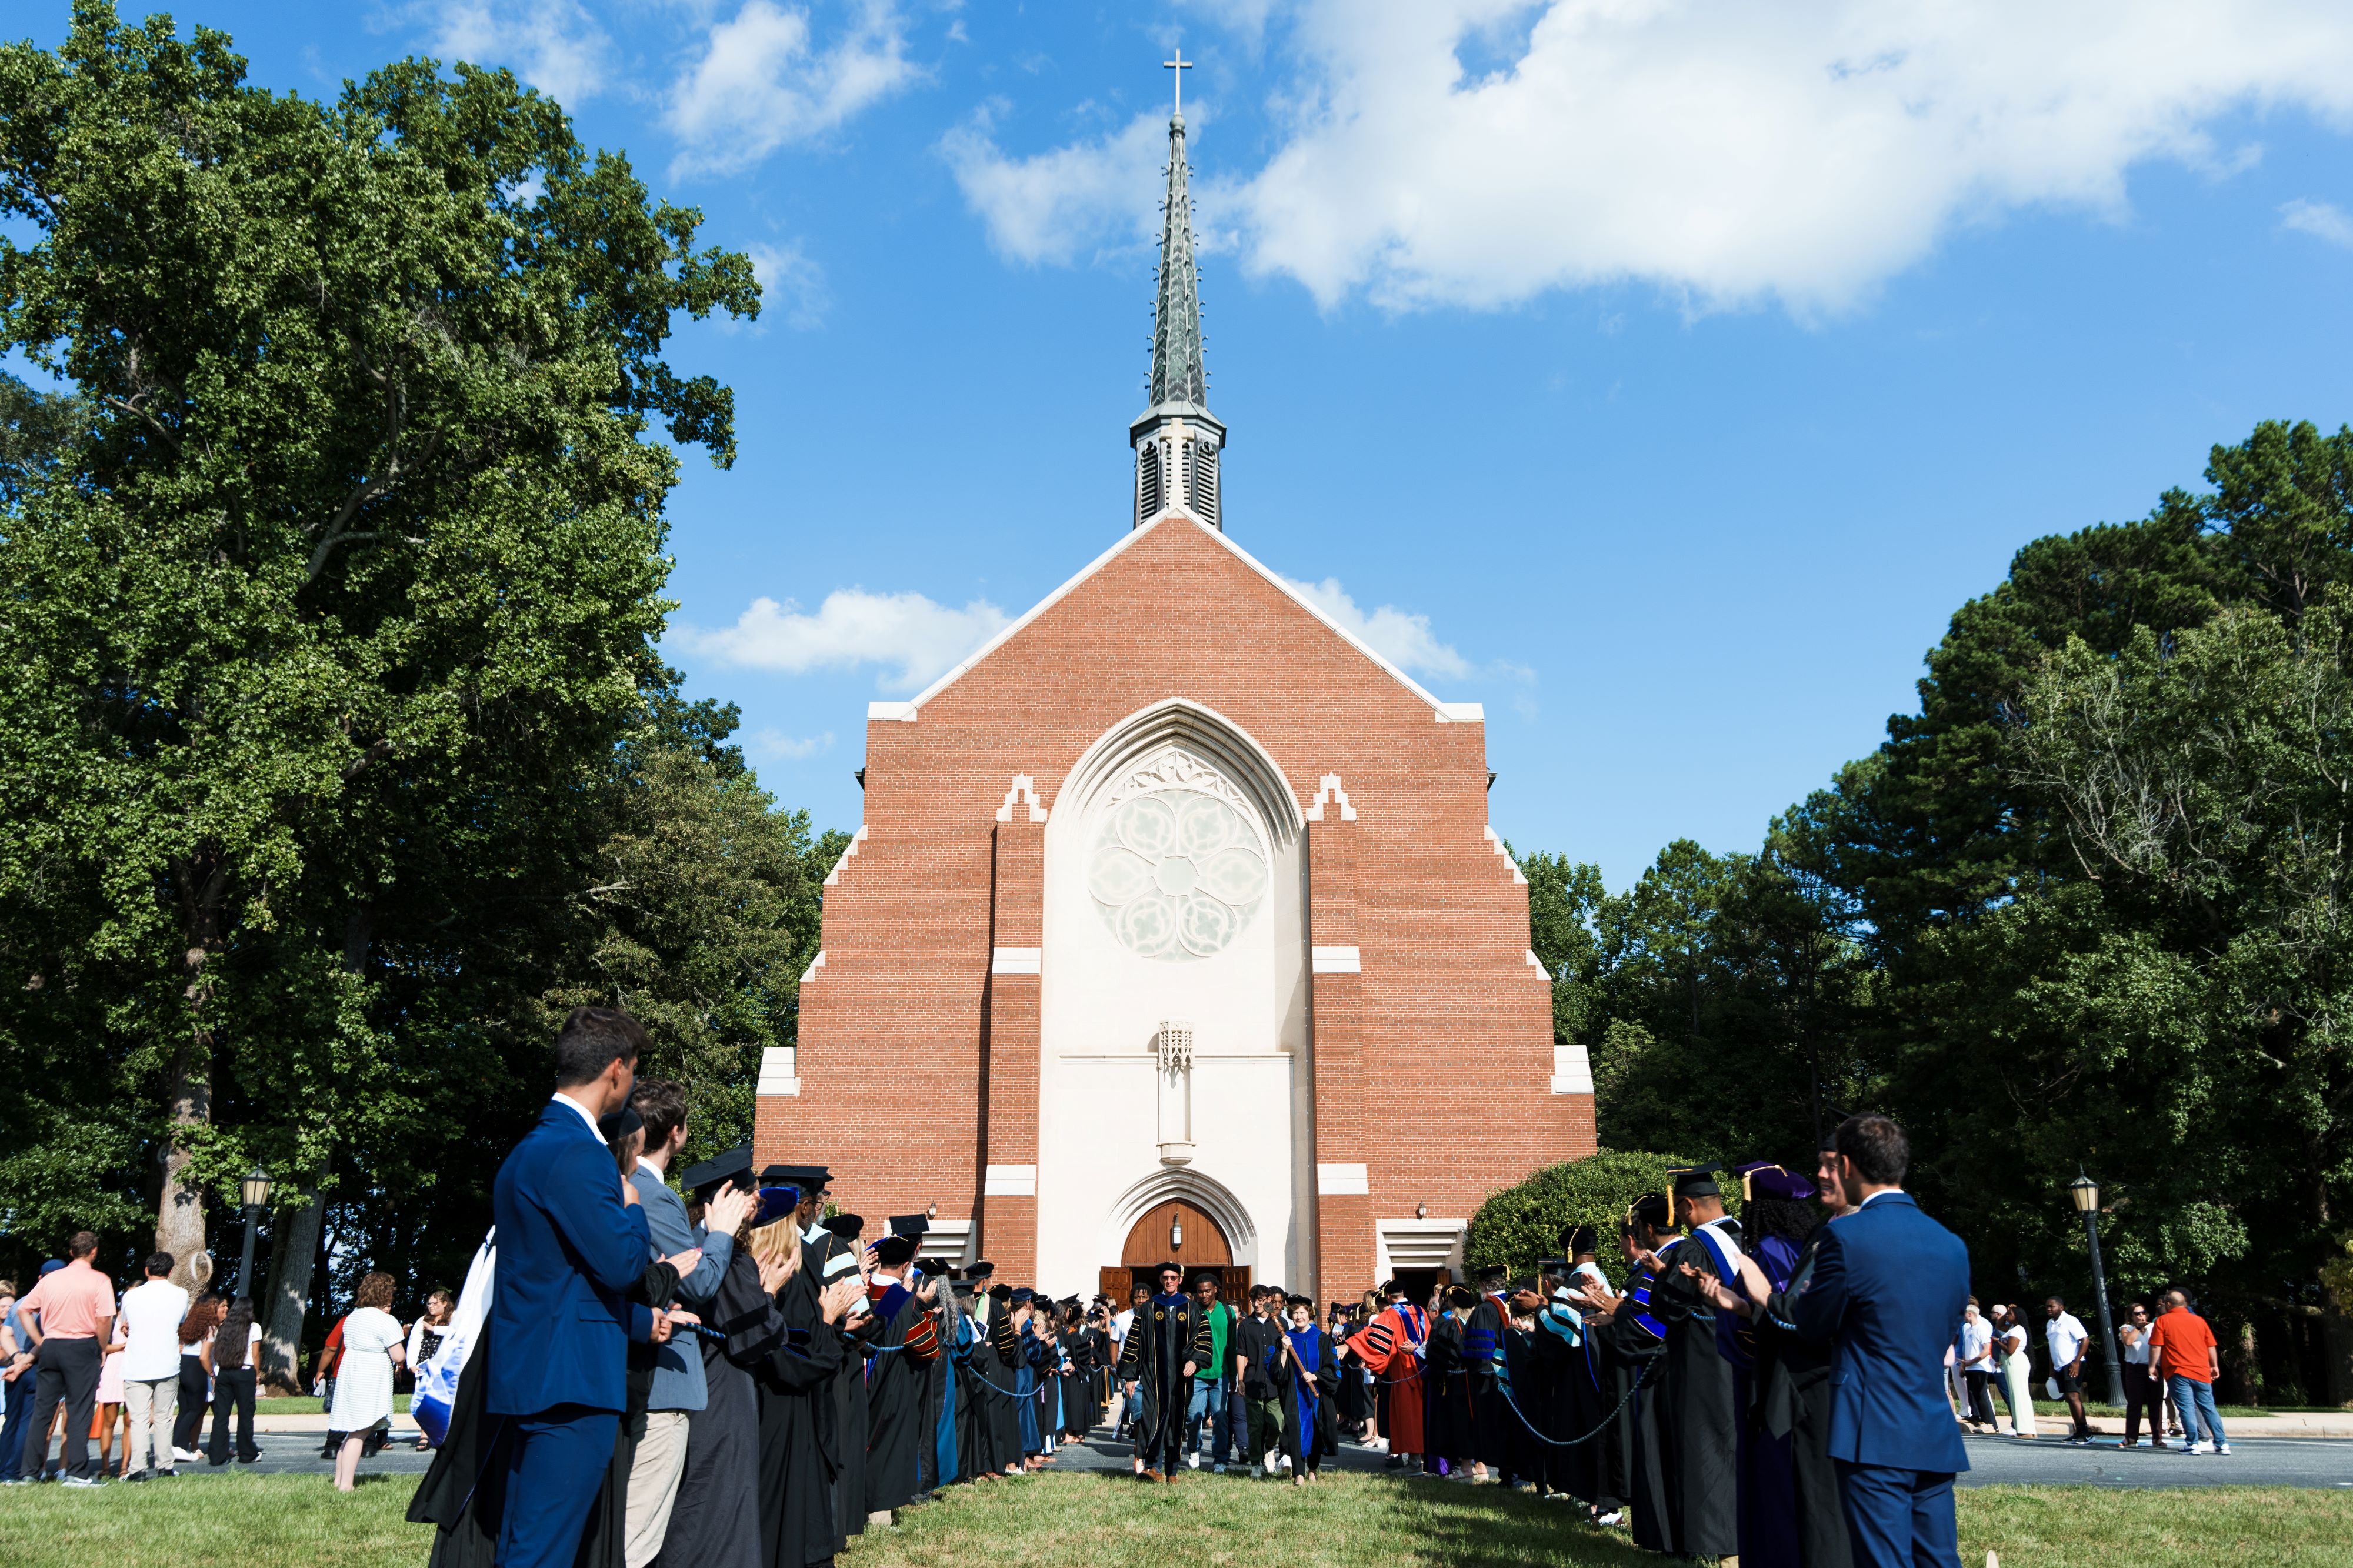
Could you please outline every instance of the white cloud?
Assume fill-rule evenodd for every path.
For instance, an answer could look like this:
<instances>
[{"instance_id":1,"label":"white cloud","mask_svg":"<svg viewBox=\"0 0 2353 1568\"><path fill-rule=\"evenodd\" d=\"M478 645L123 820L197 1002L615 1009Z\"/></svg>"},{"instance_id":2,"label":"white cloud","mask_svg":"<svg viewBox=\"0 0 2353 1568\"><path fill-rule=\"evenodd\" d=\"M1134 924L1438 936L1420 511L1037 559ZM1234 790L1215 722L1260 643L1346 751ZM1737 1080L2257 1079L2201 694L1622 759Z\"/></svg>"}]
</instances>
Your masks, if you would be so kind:
<instances>
[{"instance_id":1,"label":"white cloud","mask_svg":"<svg viewBox=\"0 0 2353 1568\"><path fill-rule=\"evenodd\" d=\"M2131 167L2165 158L2221 178L2260 152L2215 146L2216 123L2232 111L2306 110L2339 125L2353 121L2353 10L2337 0L1297 0L1287 8L1294 74L1272 92L1275 151L1233 191L1230 214L1253 271L1294 277L1326 306L1357 294L1389 308L1507 306L1550 289L1632 279L1666 289L1699 310L1777 300L1802 316L1848 307L1926 255L1954 227L2043 206L2120 218ZM1029 177L986 201L966 191L1007 251L1036 260L1068 251L1021 237L1083 227L1122 204L1101 191L1101 142L980 167ZM1230 20L1246 31L1264 17L1259 0L1233 0Z\"/></svg>"},{"instance_id":2,"label":"white cloud","mask_svg":"<svg viewBox=\"0 0 2353 1568\"><path fill-rule=\"evenodd\" d=\"M763 596L754 601L732 627L709 630L682 627L674 633L690 651L719 661L789 674L872 664L883 667L876 684L882 689L914 690L930 683L1010 623L1003 610L978 599L958 609L940 605L917 593L874 594L850 587L829 593L815 615L801 613L797 605Z\"/></svg>"},{"instance_id":3,"label":"white cloud","mask_svg":"<svg viewBox=\"0 0 2353 1568\"><path fill-rule=\"evenodd\" d=\"M794 330L813 330L820 325L831 302L822 268L802 250L797 242L777 245L752 244L744 247L762 289L763 321L779 320Z\"/></svg>"},{"instance_id":4,"label":"white cloud","mask_svg":"<svg viewBox=\"0 0 2353 1568\"><path fill-rule=\"evenodd\" d=\"M764 728L747 736L747 743L755 756L770 761L802 761L829 751L835 743L835 733L828 731L817 736L802 738L792 737L775 728Z\"/></svg>"},{"instance_id":5,"label":"white cloud","mask_svg":"<svg viewBox=\"0 0 2353 1568\"><path fill-rule=\"evenodd\" d=\"M850 26L827 47L817 47L809 12L764 0L747 0L733 17L710 26L702 51L673 86L664 120L682 148L671 164L672 178L696 173L730 173L752 166L780 146L820 135L912 82L922 73L906 57L903 22L891 0L858 0Z\"/></svg>"},{"instance_id":6,"label":"white cloud","mask_svg":"<svg viewBox=\"0 0 2353 1568\"><path fill-rule=\"evenodd\" d=\"M1028 263L1067 263L1083 249L1148 241L1156 236L1168 133L1166 119L1156 110L1138 115L1121 130L1094 140L1022 158L1006 157L993 137L995 113L986 108L943 138L940 146L971 209L984 220L992 244L1003 256Z\"/></svg>"},{"instance_id":7,"label":"white cloud","mask_svg":"<svg viewBox=\"0 0 2353 1568\"><path fill-rule=\"evenodd\" d=\"M1457 679L1470 674L1472 667L1453 647L1436 639L1428 616L1385 605L1367 614L1352 600L1336 578L1327 578L1319 584L1286 579L1291 586L1345 629L1404 670Z\"/></svg>"},{"instance_id":8,"label":"white cloud","mask_svg":"<svg viewBox=\"0 0 2353 1568\"><path fill-rule=\"evenodd\" d=\"M611 71L612 38L577 0L437 0L423 10L433 29L432 49L445 59L511 68L523 80L569 109L595 96L605 86Z\"/></svg>"},{"instance_id":9,"label":"white cloud","mask_svg":"<svg viewBox=\"0 0 2353 1568\"><path fill-rule=\"evenodd\" d=\"M2284 204L2281 209L2283 226L2315 237L2341 247L2353 248L2353 217L2333 204L2300 199Z\"/></svg>"}]
</instances>

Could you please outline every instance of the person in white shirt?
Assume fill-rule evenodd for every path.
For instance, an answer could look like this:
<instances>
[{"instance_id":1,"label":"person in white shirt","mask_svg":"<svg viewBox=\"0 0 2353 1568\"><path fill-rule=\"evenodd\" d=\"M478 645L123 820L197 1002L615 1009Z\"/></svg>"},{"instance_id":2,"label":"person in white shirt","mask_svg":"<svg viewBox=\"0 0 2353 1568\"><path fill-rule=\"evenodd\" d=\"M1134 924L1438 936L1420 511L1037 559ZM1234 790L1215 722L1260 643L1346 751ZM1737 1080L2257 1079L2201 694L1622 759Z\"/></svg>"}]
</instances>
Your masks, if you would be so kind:
<instances>
[{"instance_id":1,"label":"person in white shirt","mask_svg":"<svg viewBox=\"0 0 2353 1568\"><path fill-rule=\"evenodd\" d=\"M2030 1385L2031 1363L2026 1350L2026 1331L2019 1313L1997 1303L1990 1311L1994 1335L1992 1360L2002 1374L1998 1384L2011 1418L2010 1436L2031 1439L2038 1435Z\"/></svg>"},{"instance_id":2,"label":"person in white shirt","mask_svg":"<svg viewBox=\"0 0 2353 1568\"><path fill-rule=\"evenodd\" d=\"M2144 1446L2137 1431L2144 1410L2151 1426L2148 1446L2160 1449L2167 1447L2161 1386L2151 1364L2150 1316L2147 1303L2136 1301L2128 1308L2127 1321L2118 1329L2122 1345L2122 1372L2126 1398L2126 1430L2123 1447L2129 1448Z\"/></svg>"},{"instance_id":3,"label":"person in white shirt","mask_svg":"<svg viewBox=\"0 0 2353 1568\"><path fill-rule=\"evenodd\" d=\"M1957 1345L1957 1359L1963 1379L1968 1418L1971 1426L1992 1429L1998 1425L1989 1384L1997 1371L1992 1359L1993 1327L1984 1317L1974 1296L1966 1306Z\"/></svg>"},{"instance_id":4,"label":"person in white shirt","mask_svg":"<svg viewBox=\"0 0 2353 1568\"><path fill-rule=\"evenodd\" d=\"M122 1474L130 1481L143 1481L148 1478L151 1444L155 1459L154 1473L166 1478L174 1475L172 1435L177 1406L180 1374L179 1327L191 1304L187 1291L169 1281L175 1259L167 1252L155 1252L144 1262L144 1279L122 1296L117 1328L126 1345L120 1355L128 1423Z\"/></svg>"},{"instance_id":5,"label":"person in white shirt","mask_svg":"<svg viewBox=\"0 0 2353 1568\"><path fill-rule=\"evenodd\" d=\"M2082 1362L2090 1337L2081 1321L2066 1310L2063 1300L2055 1295L2046 1299L2046 1342L2055 1383L2072 1415L2072 1430L2066 1441L2072 1446L2090 1446L2091 1434L2082 1392Z\"/></svg>"}]
</instances>

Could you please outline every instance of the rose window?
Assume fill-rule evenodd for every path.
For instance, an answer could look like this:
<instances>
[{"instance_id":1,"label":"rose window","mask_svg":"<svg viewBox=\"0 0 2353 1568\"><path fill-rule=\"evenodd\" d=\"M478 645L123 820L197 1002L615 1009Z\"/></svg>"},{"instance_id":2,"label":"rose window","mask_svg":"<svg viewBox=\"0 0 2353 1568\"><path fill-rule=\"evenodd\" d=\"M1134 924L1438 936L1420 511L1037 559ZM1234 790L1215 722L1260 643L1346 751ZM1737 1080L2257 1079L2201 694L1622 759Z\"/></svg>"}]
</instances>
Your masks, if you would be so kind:
<instances>
[{"instance_id":1,"label":"rose window","mask_svg":"<svg viewBox=\"0 0 2353 1568\"><path fill-rule=\"evenodd\" d=\"M1089 887L1108 925L1123 942L1142 956L1176 961L1208 956L1226 947L1249 921L1267 889L1267 864L1253 829L1234 807L1215 796L1188 790L1163 790L1130 799L1113 810L1089 861Z\"/></svg>"}]
</instances>

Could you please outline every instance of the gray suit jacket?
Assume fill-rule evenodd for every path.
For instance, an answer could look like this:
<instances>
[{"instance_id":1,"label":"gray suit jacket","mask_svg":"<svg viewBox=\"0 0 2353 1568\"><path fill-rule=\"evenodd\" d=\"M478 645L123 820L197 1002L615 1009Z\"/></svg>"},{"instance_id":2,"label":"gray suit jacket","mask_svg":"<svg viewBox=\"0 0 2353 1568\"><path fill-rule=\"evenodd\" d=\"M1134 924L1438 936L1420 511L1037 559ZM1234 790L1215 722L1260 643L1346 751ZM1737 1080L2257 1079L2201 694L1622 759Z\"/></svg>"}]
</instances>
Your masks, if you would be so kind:
<instances>
[{"instance_id":1,"label":"gray suit jacket","mask_svg":"<svg viewBox=\"0 0 2353 1568\"><path fill-rule=\"evenodd\" d=\"M723 1236L700 1237L689 1221L683 1200L649 1167L640 1165L630 1176L638 1194L656 1255L667 1257L701 1246L705 1255L696 1268L679 1280L678 1294L685 1307L701 1314L712 1302L730 1259L733 1238ZM655 1371L648 1407L651 1411L700 1411L706 1407L707 1396L703 1362L696 1335L682 1330L657 1349Z\"/></svg>"}]
</instances>

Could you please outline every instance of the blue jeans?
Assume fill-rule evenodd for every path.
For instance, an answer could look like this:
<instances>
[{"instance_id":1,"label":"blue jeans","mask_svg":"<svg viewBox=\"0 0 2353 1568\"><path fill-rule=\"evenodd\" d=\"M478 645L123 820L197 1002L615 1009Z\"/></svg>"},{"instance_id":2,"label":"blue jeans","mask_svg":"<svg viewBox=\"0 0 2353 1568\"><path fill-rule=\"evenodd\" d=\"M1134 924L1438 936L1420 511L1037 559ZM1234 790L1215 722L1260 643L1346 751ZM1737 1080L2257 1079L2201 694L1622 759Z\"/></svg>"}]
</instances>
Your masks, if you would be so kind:
<instances>
[{"instance_id":1,"label":"blue jeans","mask_svg":"<svg viewBox=\"0 0 2353 1568\"><path fill-rule=\"evenodd\" d=\"M2177 1374L2168 1378L2172 1401L2183 1429L2184 1447L2200 1442L2199 1424L2201 1419L2206 1426L2206 1439L2219 1448L2227 1442L2219 1418L2211 1384Z\"/></svg>"},{"instance_id":2,"label":"blue jeans","mask_svg":"<svg viewBox=\"0 0 2353 1568\"><path fill-rule=\"evenodd\" d=\"M1200 1426L1206 1415L1210 1424L1213 1436L1213 1463L1226 1463L1231 1454L1229 1427L1226 1418L1228 1403L1226 1379L1195 1377L1187 1415L1185 1447L1188 1452L1198 1452Z\"/></svg>"},{"instance_id":3,"label":"blue jeans","mask_svg":"<svg viewBox=\"0 0 2353 1568\"><path fill-rule=\"evenodd\" d=\"M28 1366L15 1382L5 1385L5 1424L0 1424L0 1479L12 1479L18 1476L22 1454L25 1448L37 1374L34 1368Z\"/></svg>"}]
</instances>

